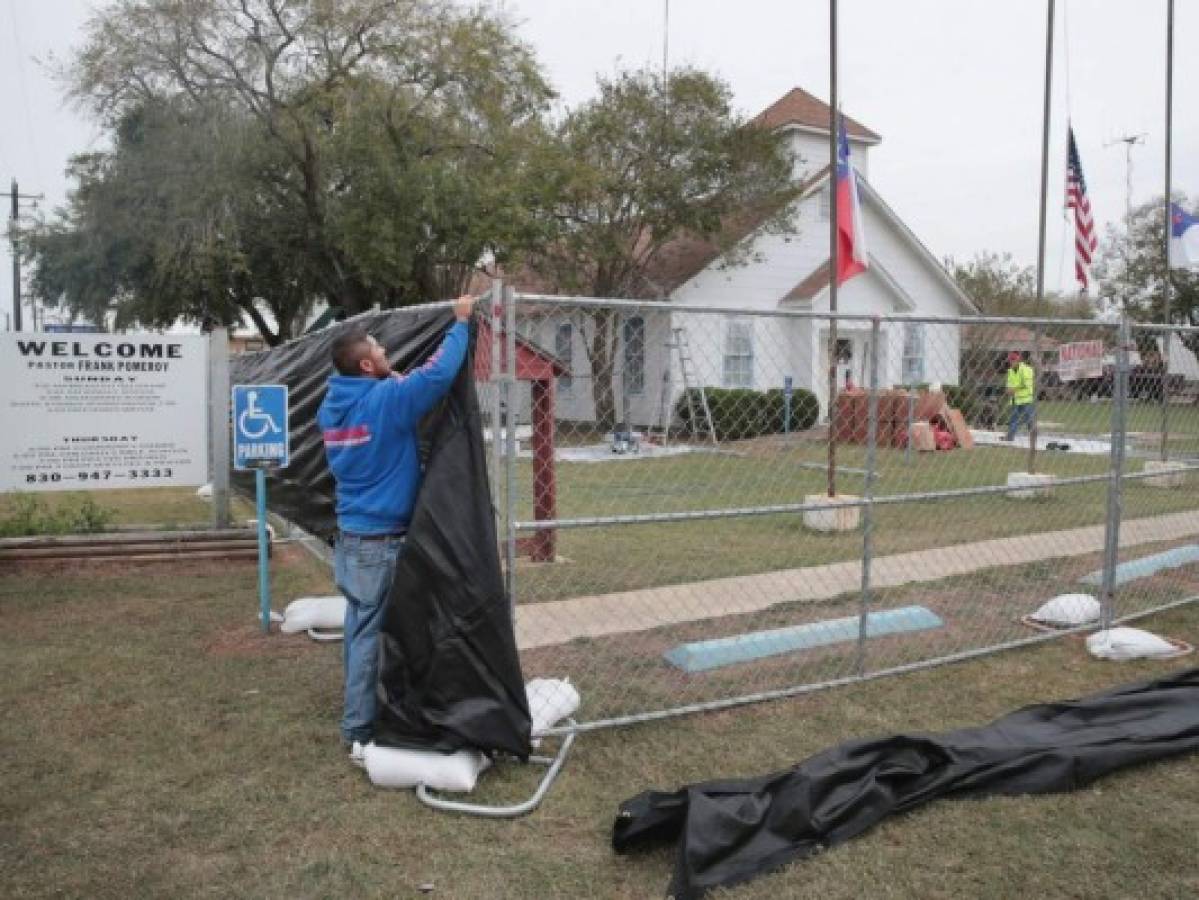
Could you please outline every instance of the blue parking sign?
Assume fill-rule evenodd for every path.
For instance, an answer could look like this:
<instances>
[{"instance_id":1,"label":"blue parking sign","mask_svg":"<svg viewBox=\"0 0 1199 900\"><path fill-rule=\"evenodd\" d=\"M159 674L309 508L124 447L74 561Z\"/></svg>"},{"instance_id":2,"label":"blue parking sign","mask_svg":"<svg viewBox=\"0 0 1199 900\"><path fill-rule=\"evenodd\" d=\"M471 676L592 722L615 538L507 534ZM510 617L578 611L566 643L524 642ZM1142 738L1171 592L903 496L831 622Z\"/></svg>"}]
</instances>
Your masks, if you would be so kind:
<instances>
[{"instance_id":1,"label":"blue parking sign","mask_svg":"<svg viewBox=\"0 0 1199 900\"><path fill-rule=\"evenodd\" d=\"M289 459L288 390L286 385L237 385L232 391L233 440L234 444L234 466L238 469L250 469L268 467L287 467Z\"/></svg>"}]
</instances>

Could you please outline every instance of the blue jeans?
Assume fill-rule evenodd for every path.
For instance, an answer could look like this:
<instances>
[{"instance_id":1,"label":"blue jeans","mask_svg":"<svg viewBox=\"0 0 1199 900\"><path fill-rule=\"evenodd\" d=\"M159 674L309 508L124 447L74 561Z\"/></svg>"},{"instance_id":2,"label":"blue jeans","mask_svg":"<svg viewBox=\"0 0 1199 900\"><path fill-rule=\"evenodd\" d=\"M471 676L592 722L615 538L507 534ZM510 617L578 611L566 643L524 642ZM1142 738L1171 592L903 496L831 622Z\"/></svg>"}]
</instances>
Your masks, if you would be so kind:
<instances>
[{"instance_id":1,"label":"blue jeans","mask_svg":"<svg viewBox=\"0 0 1199 900\"><path fill-rule=\"evenodd\" d=\"M376 689L378 670L378 635L403 541L401 537L366 540L358 536L343 534L338 537L335 549L335 582L347 600L344 624L343 658L344 680L344 711L340 726L342 738L348 743L355 741L365 743L371 739L377 704Z\"/></svg>"},{"instance_id":2,"label":"blue jeans","mask_svg":"<svg viewBox=\"0 0 1199 900\"><path fill-rule=\"evenodd\" d=\"M1035 414L1036 402L1031 402L1026 404L1014 405L1010 406L1010 412L1007 435L1007 440L1013 440L1022 420L1031 432Z\"/></svg>"}]
</instances>

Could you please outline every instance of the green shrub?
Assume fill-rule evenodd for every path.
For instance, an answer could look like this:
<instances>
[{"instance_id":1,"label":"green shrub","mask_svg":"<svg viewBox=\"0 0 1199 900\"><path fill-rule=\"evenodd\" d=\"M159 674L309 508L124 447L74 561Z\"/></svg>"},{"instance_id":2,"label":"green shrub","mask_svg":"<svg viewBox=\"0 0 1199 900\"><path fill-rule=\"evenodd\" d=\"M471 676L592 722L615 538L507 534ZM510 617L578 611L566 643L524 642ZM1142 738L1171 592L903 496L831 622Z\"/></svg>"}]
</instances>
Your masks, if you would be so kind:
<instances>
[{"instance_id":1,"label":"green shrub","mask_svg":"<svg viewBox=\"0 0 1199 900\"><path fill-rule=\"evenodd\" d=\"M730 389L712 387L704 389L718 440L736 440L784 432L785 398L783 389L773 389L763 392L750 389ZM804 389L794 389L792 398L790 427L792 431L803 431L813 426L819 416L819 405L814 394ZM676 416L686 430L691 428L691 409L700 410L699 389L693 388L680 397L676 405Z\"/></svg>"},{"instance_id":2,"label":"green shrub","mask_svg":"<svg viewBox=\"0 0 1199 900\"><path fill-rule=\"evenodd\" d=\"M0 537L15 537L60 534L102 532L112 518L114 512L99 505L90 497L83 498L77 506L64 505L57 509L53 509L37 495L18 494L13 498L12 508L8 515L0 520Z\"/></svg>"},{"instance_id":3,"label":"green shrub","mask_svg":"<svg viewBox=\"0 0 1199 900\"><path fill-rule=\"evenodd\" d=\"M94 533L104 531L113 518L113 511L98 504L90 497L84 497L77 509L69 511L70 531L74 533Z\"/></svg>"}]
</instances>

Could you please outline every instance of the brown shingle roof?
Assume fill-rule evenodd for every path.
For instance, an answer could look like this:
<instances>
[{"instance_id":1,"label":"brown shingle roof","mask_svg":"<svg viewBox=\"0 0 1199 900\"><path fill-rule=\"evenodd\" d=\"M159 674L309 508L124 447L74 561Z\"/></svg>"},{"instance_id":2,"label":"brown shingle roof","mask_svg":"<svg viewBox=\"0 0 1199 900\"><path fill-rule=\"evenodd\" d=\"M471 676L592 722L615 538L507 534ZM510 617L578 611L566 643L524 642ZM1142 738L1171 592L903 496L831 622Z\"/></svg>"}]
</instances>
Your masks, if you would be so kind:
<instances>
[{"instance_id":1,"label":"brown shingle roof","mask_svg":"<svg viewBox=\"0 0 1199 900\"><path fill-rule=\"evenodd\" d=\"M791 289L783 298L783 302L806 302L811 300L825 287L830 283L830 260L826 259L823 263Z\"/></svg>"},{"instance_id":2,"label":"brown shingle roof","mask_svg":"<svg viewBox=\"0 0 1199 900\"><path fill-rule=\"evenodd\" d=\"M796 87L759 114L754 121L762 124L771 129L775 129L791 125L797 125L822 130L827 133L830 115L830 110L827 104L800 88ZM847 131L850 136L873 142L881 141L881 136L857 122L849 116L845 116Z\"/></svg>"},{"instance_id":3,"label":"brown shingle roof","mask_svg":"<svg viewBox=\"0 0 1199 900\"><path fill-rule=\"evenodd\" d=\"M682 236L664 245L656 257L647 268L647 277L659 295L669 294L690 280L723 254L717 242L692 236ZM725 246L738 243L753 234L777 209L772 208L749 211L736 217L726 226L723 236ZM827 177L829 170L828 166L824 166L797 188L796 196L802 196Z\"/></svg>"}]
</instances>

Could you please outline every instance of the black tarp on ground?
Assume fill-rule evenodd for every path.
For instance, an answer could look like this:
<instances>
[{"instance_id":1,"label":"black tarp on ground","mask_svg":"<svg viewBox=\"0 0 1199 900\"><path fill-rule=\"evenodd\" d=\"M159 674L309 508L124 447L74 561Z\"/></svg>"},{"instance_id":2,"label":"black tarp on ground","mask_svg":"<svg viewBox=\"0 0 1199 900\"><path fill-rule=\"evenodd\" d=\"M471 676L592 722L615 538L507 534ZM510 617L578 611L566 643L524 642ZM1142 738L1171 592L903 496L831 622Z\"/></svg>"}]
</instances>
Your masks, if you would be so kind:
<instances>
[{"instance_id":1,"label":"black tarp on ground","mask_svg":"<svg viewBox=\"0 0 1199 900\"><path fill-rule=\"evenodd\" d=\"M381 632L380 708L376 726L378 743L450 751L469 747L528 756L531 725L507 596L504 592L488 484L480 415L473 384L473 332L470 353L449 394L426 418L421 427L422 444L426 449L426 469ZM316 415L330 374L329 346L345 326L336 326L279 348L235 358L231 365L232 384L288 384L291 455L289 468L269 475L268 494L270 508L330 543L335 537L334 482L327 466ZM395 370L404 372L424 362L438 346L453 317L444 309L373 315L354 319L386 347ZM253 492L253 476L236 476L241 488Z\"/></svg>"},{"instance_id":2,"label":"black tarp on ground","mask_svg":"<svg viewBox=\"0 0 1199 900\"><path fill-rule=\"evenodd\" d=\"M889 815L910 810L933 799L1062 792L1075 789L1120 768L1199 750L1199 668L1160 679L1116 688L1087 698L1024 707L985 726L935 734L902 735L848 742L815 755L788 770L753 779L714 781L688 786L672 793L647 791L623 803L613 829L613 847L621 854L677 840L677 857L668 894L680 900L699 897L712 888L740 883L855 837Z\"/></svg>"}]
</instances>

